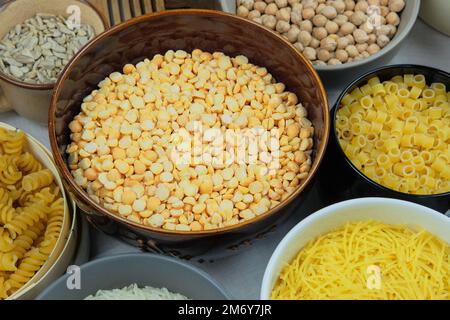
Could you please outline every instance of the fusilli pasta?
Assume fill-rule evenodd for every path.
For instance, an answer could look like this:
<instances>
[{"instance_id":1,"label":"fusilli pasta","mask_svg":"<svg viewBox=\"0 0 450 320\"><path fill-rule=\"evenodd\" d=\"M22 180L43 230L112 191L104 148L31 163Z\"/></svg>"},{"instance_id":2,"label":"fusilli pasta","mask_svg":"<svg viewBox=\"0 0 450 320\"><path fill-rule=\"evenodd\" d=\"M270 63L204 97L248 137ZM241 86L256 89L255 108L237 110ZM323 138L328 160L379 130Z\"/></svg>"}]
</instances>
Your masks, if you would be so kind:
<instances>
[{"instance_id":1,"label":"fusilli pasta","mask_svg":"<svg viewBox=\"0 0 450 320\"><path fill-rule=\"evenodd\" d=\"M51 171L43 168L42 164L30 153L23 150L27 138L23 132L7 130L0 128L0 300L5 299L25 285L45 263L53 251L60 236L64 220L65 204L60 192L59 187L55 185L53 176Z\"/></svg>"},{"instance_id":2,"label":"fusilli pasta","mask_svg":"<svg viewBox=\"0 0 450 320\"><path fill-rule=\"evenodd\" d=\"M52 172L48 169L44 169L39 171L31 173L22 178L22 186L24 190L28 192L36 190L50 185L53 181L53 176Z\"/></svg>"}]
</instances>

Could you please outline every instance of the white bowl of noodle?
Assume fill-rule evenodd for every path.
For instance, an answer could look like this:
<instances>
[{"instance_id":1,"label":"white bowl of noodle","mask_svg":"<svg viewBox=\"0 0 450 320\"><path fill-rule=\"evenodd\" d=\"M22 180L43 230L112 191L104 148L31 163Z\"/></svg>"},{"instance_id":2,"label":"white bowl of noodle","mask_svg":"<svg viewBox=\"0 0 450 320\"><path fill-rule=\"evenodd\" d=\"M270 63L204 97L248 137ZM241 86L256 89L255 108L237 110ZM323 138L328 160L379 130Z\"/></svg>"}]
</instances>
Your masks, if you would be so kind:
<instances>
[{"instance_id":1,"label":"white bowl of noodle","mask_svg":"<svg viewBox=\"0 0 450 320\"><path fill-rule=\"evenodd\" d=\"M436 274L441 282L441 293L426 293L418 291L408 290L399 289L400 294L394 298L427 299L427 298L450 299L450 218L429 208L410 202L387 198L361 198L338 203L319 210L300 222L284 237L275 250L268 264L263 278L260 296L262 300L275 299L365 299L393 297L389 290L394 290L399 282L395 282L391 276L392 270L387 270L383 261L384 257L380 253L385 249L393 261L401 260L390 247L398 240L388 240L386 248L382 247L377 251L377 245L370 242L377 239L377 233L367 233L362 229L351 236L358 245L352 244L351 249L354 256L363 257L359 266L355 266L351 257L347 260L346 253L328 259L335 252L340 252L339 241L334 242L333 237L337 237L339 229L344 240L346 232L352 228L343 229L344 226L378 224L401 229L432 240L422 243L440 244L441 256L432 257L426 264L433 270L439 270ZM375 249L370 252L378 252L373 256L363 252L361 256L356 250L360 250L359 241L365 241L365 245ZM412 243L411 254L420 254L420 250L429 250L423 246ZM349 286L345 294L340 294L335 288L343 287ZM399 256L407 250L400 246L397 251ZM425 286L431 285L420 278L417 282ZM349 283L355 279L360 279L360 283ZM387 230L382 232L388 234L392 231ZM370 287L371 283L375 283L375 287ZM394 270L400 274L402 270ZM325 273L333 269L331 273ZM343 267L347 263L347 267Z\"/></svg>"}]
</instances>

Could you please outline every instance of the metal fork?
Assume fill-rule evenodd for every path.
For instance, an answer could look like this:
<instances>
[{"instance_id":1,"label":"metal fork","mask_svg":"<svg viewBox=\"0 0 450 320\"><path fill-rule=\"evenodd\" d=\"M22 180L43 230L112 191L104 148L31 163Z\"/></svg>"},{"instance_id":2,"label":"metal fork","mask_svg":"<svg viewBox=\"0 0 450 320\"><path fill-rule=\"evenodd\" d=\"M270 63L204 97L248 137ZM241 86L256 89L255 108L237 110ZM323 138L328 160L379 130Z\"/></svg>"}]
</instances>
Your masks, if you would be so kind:
<instances>
[{"instance_id":1,"label":"metal fork","mask_svg":"<svg viewBox=\"0 0 450 320\"><path fill-rule=\"evenodd\" d=\"M88 0L105 14L109 19L110 24L113 25L118 24L134 17L153 12L161 11L165 9L164 0Z\"/></svg>"}]
</instances>

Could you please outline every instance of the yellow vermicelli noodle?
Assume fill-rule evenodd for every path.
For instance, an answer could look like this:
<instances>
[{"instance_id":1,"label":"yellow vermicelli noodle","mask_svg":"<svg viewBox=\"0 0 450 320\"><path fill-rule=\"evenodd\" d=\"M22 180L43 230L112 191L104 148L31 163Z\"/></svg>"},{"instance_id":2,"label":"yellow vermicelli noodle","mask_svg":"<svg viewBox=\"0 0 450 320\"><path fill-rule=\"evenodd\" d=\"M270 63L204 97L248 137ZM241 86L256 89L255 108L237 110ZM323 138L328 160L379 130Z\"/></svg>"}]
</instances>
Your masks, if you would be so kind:
<instances>
[{"instance_id":1,"label":"yellow vermicelli noodle","mask_svg":"<svg viewBox=\"0 0 450 320\"><path fill-rule=\"evenodd\" d=\"M390 189L411 194L438 194L450 191L450 94L443 83L433 83L427 87L424 75L407 74L403 76L397 76L388 81L381 82L378 77L371 78L367 84L353 90L343 97L336 119L336 130L341 147L348 158L362 173L372 180Z\"/></svg>"},{"instance_id":2,"label":"yellow vermicelli noodle","mask_svg":"<svg viewBox=\"0 0 450 320\"><path fill-rule=\"evenodd\" d=\"M423 230L417 232L402 226L395 226L373 221L350 222L338 229L309 242L283 270L272 292L271 299L362 299L373 300L386 299L390 300L403 299L450 299L450 247L435 236Z\"/></svg>"}]
</instances>

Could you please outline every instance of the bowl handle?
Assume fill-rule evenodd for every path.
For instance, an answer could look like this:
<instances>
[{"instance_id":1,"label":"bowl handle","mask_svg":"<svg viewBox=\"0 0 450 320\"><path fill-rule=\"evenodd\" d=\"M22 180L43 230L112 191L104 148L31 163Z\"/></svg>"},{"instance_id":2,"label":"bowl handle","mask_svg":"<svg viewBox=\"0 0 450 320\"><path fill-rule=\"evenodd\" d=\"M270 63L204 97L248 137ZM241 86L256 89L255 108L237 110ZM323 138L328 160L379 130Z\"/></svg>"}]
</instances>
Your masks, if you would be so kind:
<instances>
[{"instance_id":1,"label":"bowl handle","mask_svg":"<svg viewBox=\"0 0 450 320\"><path fill-rule=\"evenodd\" d=\"M12 110L12 108L10 104L7 100L5 96L2 88L0 86L0 112L4 112Z\"/></svg>"}]
</instances>

